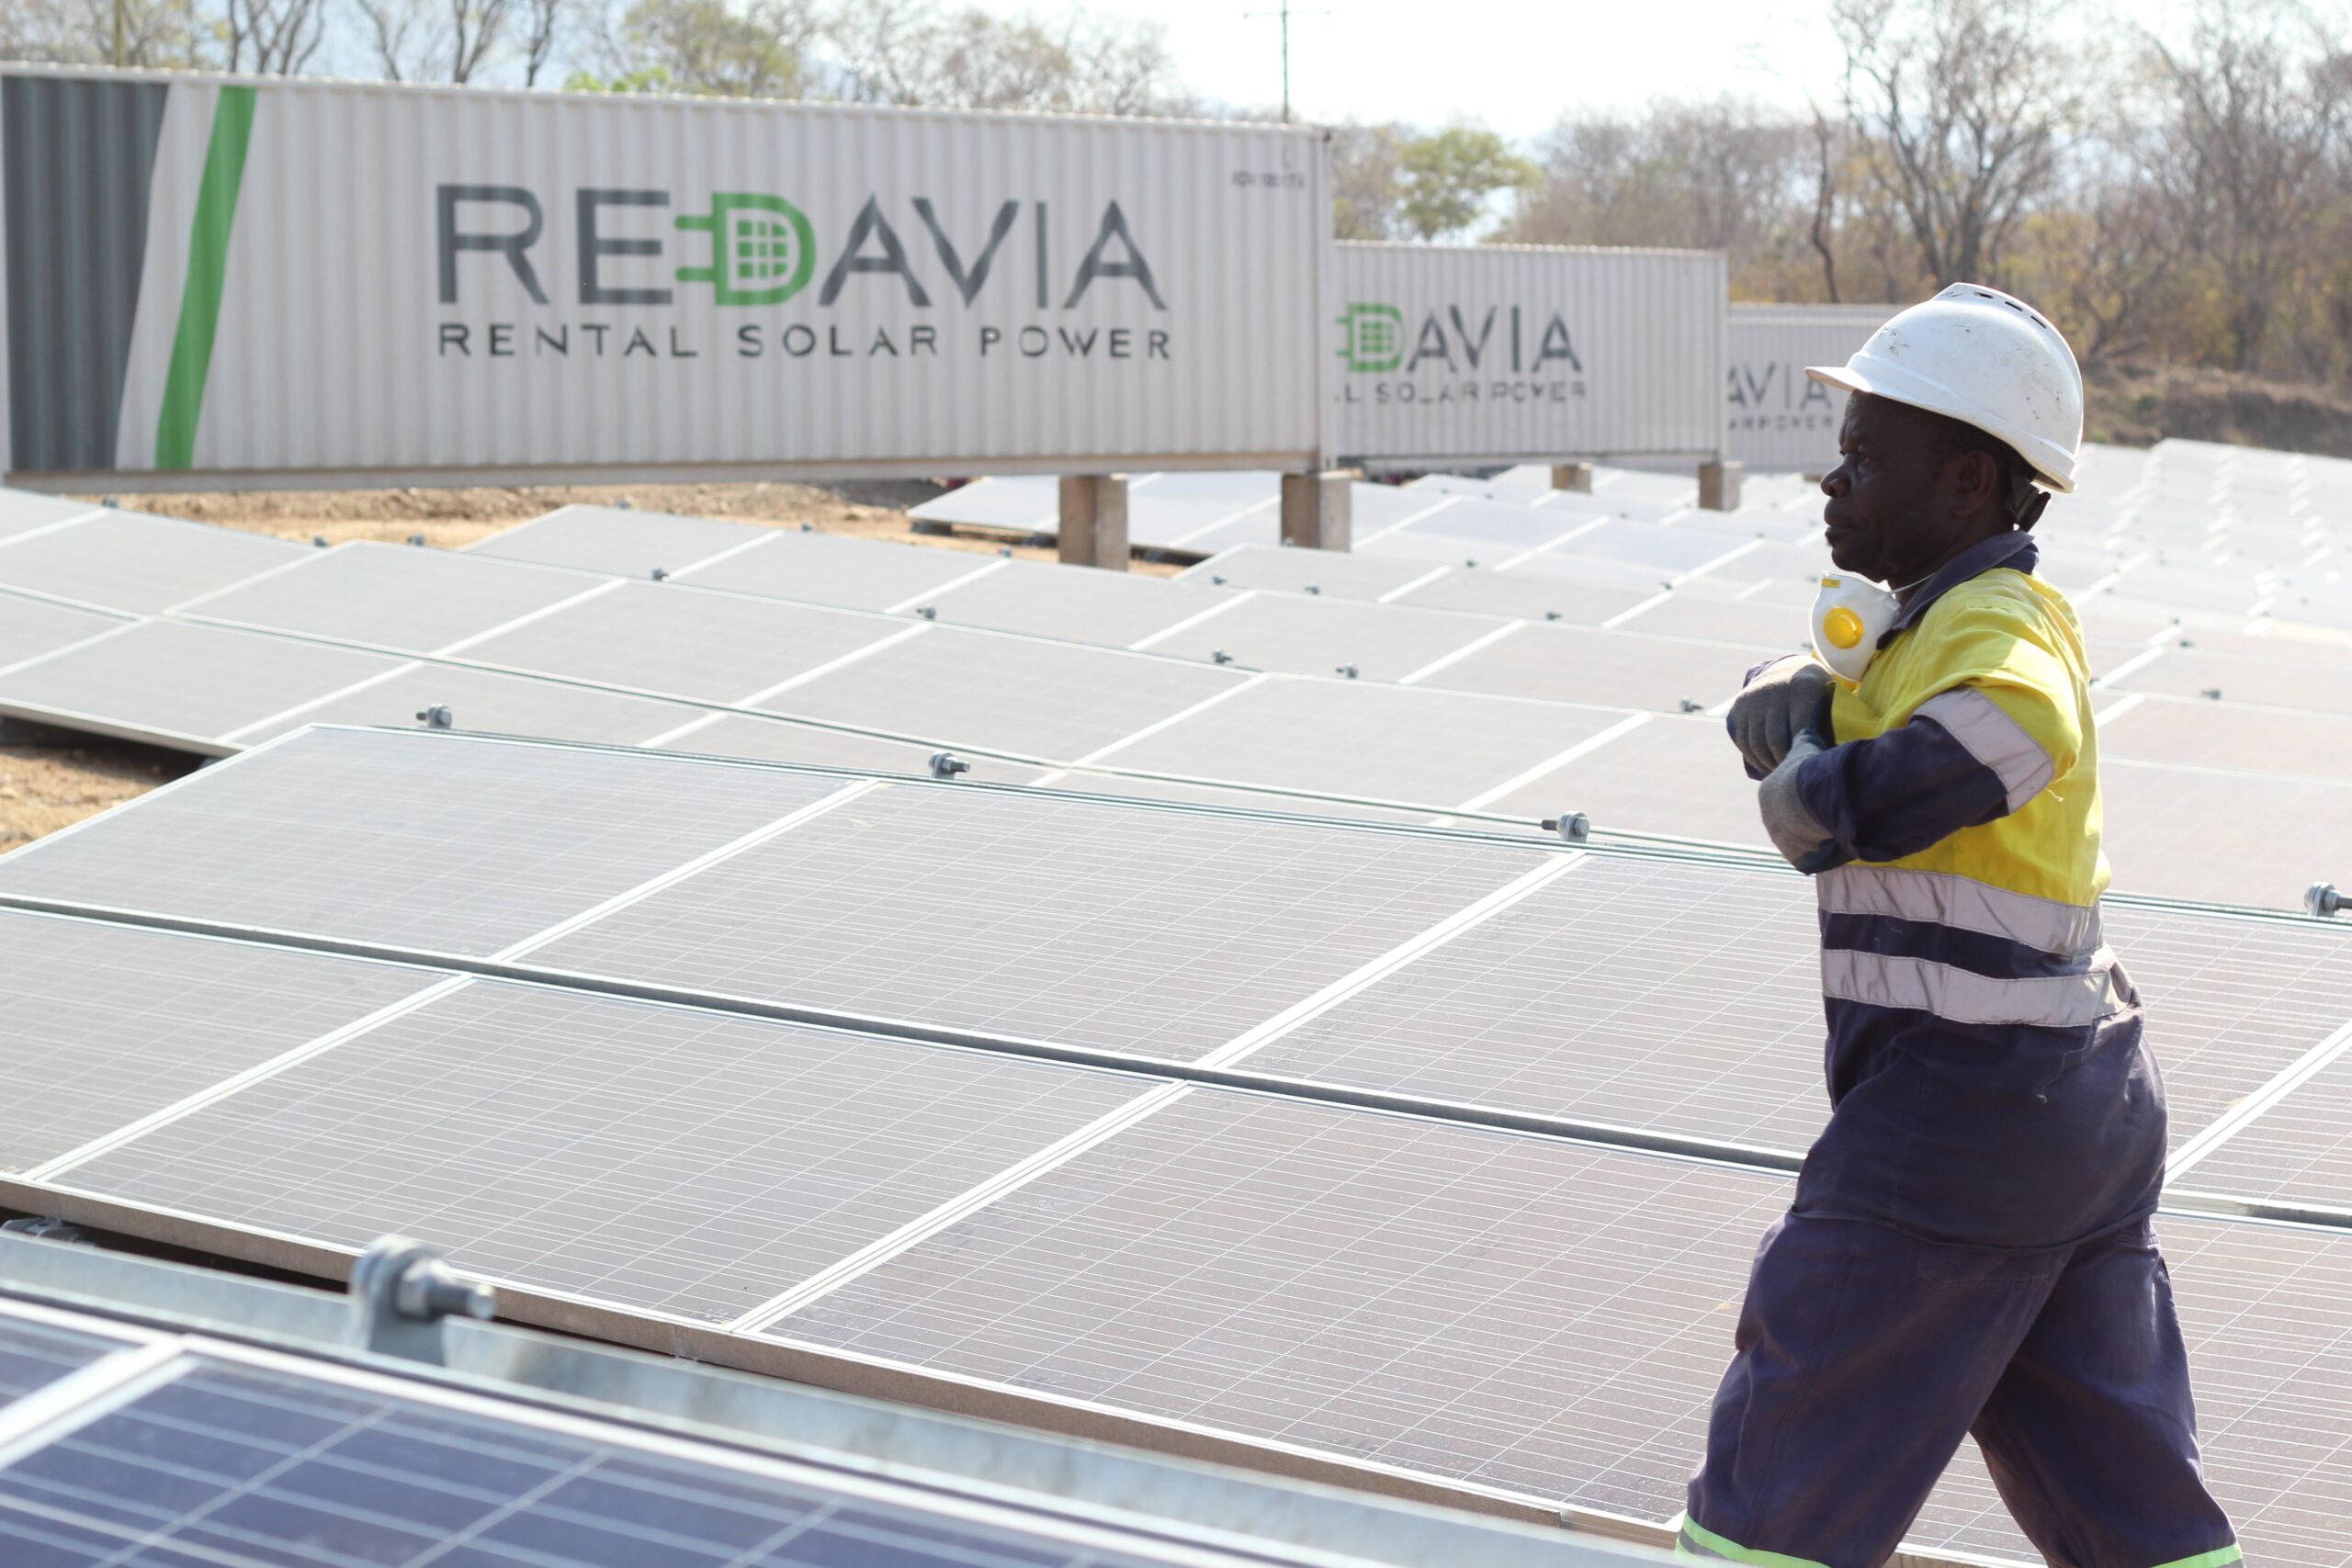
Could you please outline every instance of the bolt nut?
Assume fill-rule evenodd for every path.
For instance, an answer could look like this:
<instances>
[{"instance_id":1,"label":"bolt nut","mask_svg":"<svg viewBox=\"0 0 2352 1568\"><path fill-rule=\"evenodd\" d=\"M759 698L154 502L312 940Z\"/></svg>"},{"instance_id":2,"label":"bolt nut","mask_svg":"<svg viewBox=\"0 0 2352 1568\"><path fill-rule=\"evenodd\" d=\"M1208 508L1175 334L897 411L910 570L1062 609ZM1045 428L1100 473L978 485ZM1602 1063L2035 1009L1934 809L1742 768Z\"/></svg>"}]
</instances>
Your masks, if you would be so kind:
<instances>
[{"instance_id":1,"label":"bolt nut","mask_svg":"<svg viewBox=\"0 0 2352 1568\"><path fill-rule=\"evenodd\" d=\"M2307 911L2314 917L2328 918L2336 915L2346 908L2347 897L2333 885L2322 883L2312 885L2306 893L2305 903Z\"/></svg>"},{"instance_id":2,"label":"bolt nut","mask_svg":"<svg viewBox=\"0 0 2352 1568\"><path fill-rule=\"evenodd\" d=\"M1545 831L1555 833L1566 841L1579 843L1589 841L1590 827L1589 816L1582 812L1566 813L1560 818L1544 819L1541 825Z\"/></svg>"}]
</instances>

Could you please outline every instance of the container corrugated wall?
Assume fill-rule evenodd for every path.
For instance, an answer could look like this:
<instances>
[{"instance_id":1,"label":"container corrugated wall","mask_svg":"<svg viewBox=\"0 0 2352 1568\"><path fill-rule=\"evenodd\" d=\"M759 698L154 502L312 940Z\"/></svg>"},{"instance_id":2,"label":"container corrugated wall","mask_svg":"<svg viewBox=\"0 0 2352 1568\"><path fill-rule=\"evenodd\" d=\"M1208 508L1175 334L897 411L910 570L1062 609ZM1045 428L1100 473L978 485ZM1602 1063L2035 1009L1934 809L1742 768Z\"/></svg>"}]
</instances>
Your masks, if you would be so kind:
<instances>
[{"instance_id":1,"label":"container corrugated wall","mask_svg":"<svg viewBox=\"0 0 2352 1568\"><path fill-rule=\"evenodd\" d=\"M11 421L12 472L186 470L188 482L224 478L834 474L1195 464L1305 466L1317 458L1329 175L1319 132L1274 128L316 84L21 73L6 80L10 326L69 310L61 338L101 357L79 366L72 420ZM55 293L53 257L27 252L25 235L89 224L92 168L148 191L141 261L113 286ZM12 407L60 367L12 358Z\"/></svg>"},{"instance_id":2,"label":"container corrugated wall","mask_svg":"<svg viewBox=\"0 0 2352 1568\"><path fill-rule=\"evenodd\" d=\"M1341 243L1337 245L1334 378L1339 447L1343 456L1393 461L1506 460L1648 454L1713 454L1721 444L1726 263L1718 253L1521 247Z\"/></svg>"},{"instance_id":3,"label":"container corrugated wall","mask_svg":"<svg viewBox=\"0 0 2352 1568\"><path fill-rule=\"evenodd\" d=\"M1726 414L1727 453L1754 470L1820 474L1835 465L1845 396L1804 378L1806 366L1840 365L1898 308L1890 305L1736 305L1730 308Z\"/></svg>"}]
</instances>

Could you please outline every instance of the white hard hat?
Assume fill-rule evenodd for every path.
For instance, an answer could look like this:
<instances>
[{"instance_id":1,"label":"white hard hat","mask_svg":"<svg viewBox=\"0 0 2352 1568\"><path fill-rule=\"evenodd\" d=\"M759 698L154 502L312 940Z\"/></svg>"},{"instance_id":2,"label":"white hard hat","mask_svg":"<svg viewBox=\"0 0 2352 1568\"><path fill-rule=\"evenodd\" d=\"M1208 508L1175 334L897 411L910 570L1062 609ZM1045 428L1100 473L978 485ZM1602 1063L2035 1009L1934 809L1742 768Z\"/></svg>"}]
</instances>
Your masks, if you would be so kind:
<instances>
[{"instance_id":1,"label":"white hard hat","mask_svg":"<svg viewBox=\"0 0 2352 1568\"><path fill-rule=\"evenodd\" d=\"M1989 434L2009 446L2056 491L2073 491L2085 412L2080 367L2062 334L2039 312L2010 295L1976 284L1957 284L1889 319L1842 367L1807 367L1807 377L1834 388L1871 394L1948 416Z\"/></svg>"}]
</instances>

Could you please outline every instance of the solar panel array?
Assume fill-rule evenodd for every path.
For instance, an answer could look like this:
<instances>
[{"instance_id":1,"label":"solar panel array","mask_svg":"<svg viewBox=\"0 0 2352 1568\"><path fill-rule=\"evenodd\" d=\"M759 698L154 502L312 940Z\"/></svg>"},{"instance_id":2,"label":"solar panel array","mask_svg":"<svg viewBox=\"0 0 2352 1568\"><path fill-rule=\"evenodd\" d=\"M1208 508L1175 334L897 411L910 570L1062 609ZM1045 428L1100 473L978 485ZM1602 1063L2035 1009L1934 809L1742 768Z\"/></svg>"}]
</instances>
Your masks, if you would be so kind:
<instances>
[{"instance_id":1,"label":"solar panel array","mask_svg":"<svg viewBox=\"0 0 2352 1568\"><path fill-rule=\"evenodd\" d=\"M0 1451L0 1558L28 1568L107 1563L473 1565L477 1568L612 1568L657 1562L684 1568L823 1568L887 1563L905 1568L1116 1568L1306 1561L1269 1541L1235 1555L1206 1540L1179 1540L1159 1520L1094 1519L1014 1491L900 1483L821 1458L792 1459L537 1404L510 1394L129 1325L115 1319L0 1301L0 1423L12 1439Z\"/></svg>"},{"instance_id":2,"label":"solar panel array","mask_svg":"<svg viewBox=\"0 0 2352 1568\"><path fill-rule=\"evenodd\" d=\"M311 728L0 859L0 942L29 958L0 982L0 1081L70 1100L66 1116L10 1092L0 1127L1 1201L271 1258L348 1251L387 1229L416 1233L494 1277L515 1314L755 1368L788 1353L797 1378L926 1390L966 1409L1056 1409L1116 1436L1170 1443L1189 1430L1510 1500L1662 1520L1678 1509L1756 1237L1789 1200L1789 1168L1820 1122L1818 981L1803 882L1738 858L1454 834L458 736ZM2263 1560L2352 1564L2334 1519L2352 1499L2352 1458L2332 1438L2352 1416L2352 1170L2335 1145L2352 1049L2352 932L2314 920L2119 905L2109 928L2144 995L2172 1100L2180 1210L2162 1221L2195 1358L2212 1479ZM1955 1468L1914 1537L1921 1549L2027 1555L1973 1459Z\"/></svg>"}]
</instances>

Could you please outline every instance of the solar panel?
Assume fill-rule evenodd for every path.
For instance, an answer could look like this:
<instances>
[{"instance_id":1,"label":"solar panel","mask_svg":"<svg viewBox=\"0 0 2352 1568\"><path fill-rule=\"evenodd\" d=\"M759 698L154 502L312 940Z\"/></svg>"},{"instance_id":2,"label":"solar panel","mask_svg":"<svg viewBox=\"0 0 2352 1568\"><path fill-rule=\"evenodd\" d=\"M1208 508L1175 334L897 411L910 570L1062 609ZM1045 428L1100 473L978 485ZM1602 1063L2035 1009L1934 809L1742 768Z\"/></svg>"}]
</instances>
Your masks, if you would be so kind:
<instances>
[{"instance_id":1,"label":"solar panel","mask_svg":"<svg viewBox=\"0 0 2352 1568\"><path fill-rule=\"evenodd\" d=\"M705 701L739 703L786 680L907 630L881 617L650 583L631 582L469 646L462 656L469 660Z\"/></svg>"},{"instance_id":2,"label":"solar panel","mask_svg":"<svg viewBox=\"0 0 2352 1568\"><path fill-rule=\"evenodd\" d=\"M1271 470L1170 470L1136 479L1130 494L1148 491L1155 496L1218 502L1238 508L1279 500L1281 474Z\"/></svg>"},{"instance_id":3,"label":"solar panel","mask_svg":"<svg viewBox=\"0 0 2352 1568\"><path fill-rule=\"evenodd\" d=\"M280 712L275 718L231 732L229 738L241 745L255 745L311 723L413 728L422 714L434 707L448 707L455 728L481 733L639 746L707 716L707 710L587 687L443 663L410 661L387 678L371 680L306 706Z\"/></svg>"},{"instance_id":4,"label":"solar panel","mask_svg":"<svg viewBox=\"0 0 2352 1568\"><path fill-rule=\"evenodd\" d=\"M1592 522L1591 515L1579 515L1566 506L1536 508L1522 504L1462 497L1437 512L1380 536L1376 545L1383 555L1408 554L1449 559L1467 555L1493 565L1522 552L1540 548Z\"/></svg>"},{"instance_id":5,"label":"solar panel","mask_svg":"<svg viewBox=\"0 0 2352 1568\"><path fill-rule=\"evenodd\" d=\"M1241 667L1327 676L1350 666L1364 680L1398 681L1509 626L1501 619L1402 605L1382 605L1335 597L1261 593L1200 622L1156 638L1150 645L1156 653L1205 660L1221 650Z\"/></svg>"},{"instance_id":6,"label":"solar panel","mask_svg":"<svg viewBox=\"0 0 2352 1568\"><path fill-rule=\"evenodd\" d=\"M1546 771L1568 749L1582 745L1626 716L1616 711L1361 682L1272 680L1102 755L1102 761L1122 768L1463 809L1517 778Z\"/></svg>"},{"instance_id":7,"label":"solar panel","mask_svg":"<svg viewBox=\"0 0 2352 1568\"><path fill-rule=\"evenodd\" d=\"M2352 717L2251 705L2247 700L2268 701L2266 691L2224 689L2220 700L2149 697L2100 722L2102 755L2129 761L2195 764L2222 761L2248 773L2297 775L2316 778L2347 778L2346 759L2352 759Z\"/></svg>"},{"instance_id":8,"label":"solar panel","mask_svg":"<svg viewBox=\"0 0 2352 1568\"><path fill-rule=\"evenodd\" d=\"M1050 788L1114 798L1212 806L1309 817L1319 819L1374 821L1410 825L1428 825L1433 815L1427 809L1379 807L1315 796L1295 796L1243 788L1082 770L1052 776Z\"/></svg>"},{"instance_id":9,"label":"solar panel","mask_svg":"<svg viewBox=\"0 0 2352 1568\"><path fill-rule=\"evenodd\" d=\"M1735 694L1747 670L1777 655L1774 649L1564 626L1523 624L1515 633L1479 649L1422 678L1427 686L1560 701L1578 701L1680 713L1686 701L1710 706Z\"/></svg>"},{"instance_id":10,"label":"solar panel","mask_svg":"<svg viewBox=\"0 0 2352 1568\"><path fill-rule=\"evenodd\" d=\"M664 750L891 773L927 775L931 758L940 754L936 747L896 741L782 720L729 715L665 739ZM975 753L956 753L971 770L966 777L974 783L1026 784L1041 776L1042 769Z\"/></svg>"},{"instance_id":11,"label":"solar panel","mask_svg":"<svg viewBox=\"0 0 2352 1568\"><path fill-rule=\"evenodd\" d=\"M2190 640L2199 646L2184 648L2175 638L2161 654L2113 682L2115 689L2196 699L2211 690L2222 691L2223 703L2234 698L2274 706L2352 715L2352 662L2339 650L2317 647L2302 657L2294 644L2276 638L2239 640L2279 643L2275 653L2267 650L2259 656L2213 650L2201 646L2209 639L2200 634ZM2197 709L2186 721L2196 726L2209 716Z\"/></svg>"},{"instance_id":12,"label":"solar panel","mask_svg":"<svg viewBox=\"0 0 2352 1568\"><path fill-rule=\"evenodd\" d=\"M40 600L0 595L0 667L48 655L70 645L125 626L116 617L69 608Z\"/></svg>"},{"instance_id":13,"label":"solar panel","mask_svg":"<svg viewBox=\"0 0 2352 1568\"><path fill-rule=\"evenodd\" d=\"M515 1403L467 1399L382 1379L325 1376L284 1364L253 1366L214 1356L184 1362L168 1381L117 1405L90 1407L83 1421L0 1468L0 1537L13 1563L170 1563L535 1565L538 1568L1144 1568L1150 1563L1238 1561L1136 1538L1130 1551L1040 1515L979 1514L949 1496L847 1480L839 1473L748 1459L714 1445L651 1442L621 1427L551 1419Z\"/></svg>"},{"instance_id":14,"label":"solar panel","mask_svg":"<svg viewBox=\"0 0 2352 1568\"><path fill-rule=\"evenodd\" d=\"M1804 592L1784 594L1768 590L1747 599L1729 599L1677 591L1622 623L1623 630L1745 644L1784 651L1802 651L1807 645L1807 621L1813 596L1813 584L1803 584Z\"/></svg>"},{"instance_id":15,"label":"solar panel","mask_svg":"<svg viewBox=\"0 0 2352 1568\"><path fill-rule=\"evenodd\" d=\"M64 597L100 607L138 614L153 613L301 558L307 547L257 535L129 512L101 511L70 526L0 544L0 585Z\"/></svg>"},{"instance_id":16,"label":"solar panel","mask_svg":"<svg viewBox=\"0 0 2352 1568\"><path fill-rule=\"evenodd\" d=\"M2189 1190L2352 1211L2352 1059L2340 1055L2216 1145L2208 1155L2176 1176L2176 1185Z\"/></svg>"},{"instance_id":17,"label":"solar panel","mask_svg":"<svg viewBox=\"0 0 2352 1568\"><path fill-rule=\"evenodd\" d=\"M314 554L282 571L210 596L185 608L205 618L419 652L431 652L589 592L597 584L578 574L449 552L360 541Z\"/></svg>"},{"instance_id":18,"label":"solar panel","mask_svg":"<svg viewBox=\"0 0 2352 1568\"><path fill-rule=\"evenodd\" d=\"M85 500L51 496L15 489L0 489L0 539L81 517L98 510Z\"/></svg>"},{"instance_id":19,"label":"solar panel","mask_svg":"<svg viewBox=\"0 0 2352 1568\"><path fill-rule=\"evenodd\" d=\"M1496 814L1536 819L1580 812L1589 816L1594 829L1684 836L1769 849L1758 813L1755 784L1746 779L1721 718L1657 717L1605 741L1553 772L1495 798L1484 808Z\"/></svg>"},{"instance_id":20,"label":"solar panel","mask_svg":"<svg viewBox=\"0 0 2352 1568\"><path fill-rule=\"evenodd\" d=\"M1289 591L1372 601L1430 574L1430 569L1420 563L1340 552L1250 545L1233 547L1180 574L1179 581L1212 586Z\"/></svg>"},{"instance_id":21,"label":"solar panel","mask_svg":"<svg viewBox=\"0 0 2352 1568\"><path fill-rule=\"evenodd\" d=\"M1460 1478L1522 1495L1662 1519L1679 1509L1756 1240L1786 1202L1787 1187L1760 1175L1198 1090L775 1325L775 1336ZM2335 1525L2352 1495L2352 1454L2328 1438L2352 1419L2352 1336L2335 1308L2352 1285L2352 1237L2178 1218L2165 1227L2198 1385L2208 1475L2256 1559L2339 1567L2352 1559ZM1914 1544L2026 1555L1972 1461L1956 1468L1914 1532Z\"/></svg>"},{"instance_id":22,"label":"solar panel","mask_svg":"<svg viewBox=\"0 0 2352 1568\"><path fill-rule=\"evenodd\" d=\"M917 788L875 795L732 858L541 948L533 961L574 971L649 978L705 990L1185 1060L1210 1053L1544 863L1538 852L1206 815L1136 811L1086 799Z\"/></svg>"},{"instance_id":23,"label":"solar panel","mask_svg":"<svg viewBox=\"0 0 2352 1568\"><path fill-rule=\"evenodd\" d=\"M94 1335L13 1316L0 1318L0 1404L14 1401L48 1385L121 1348L120 1343Z\"/></svg>"},{"instance_id":24,"label":"solar panel","mask_svg":"<svg viewBox=\"0 0 2352 1568\"><path fill-rule=\"evenodd\" d=\"M896 644L757 705L770 711L1058 761L1073 761L1236 687L1245 677L1175 660L941 627Z\"/></svg>"},{"instance_id":25,"label":"solar panel","mask_svg":"<svg viewBox=\"0 0 2352 1568\"><path fill-rule=\"evenodd\" d=\"M1238 513L1206 528L1189 531L1168 545L1146 551L1147 558L1174 558L1190 556L1208 556L1238 547L1280 547L1279 513L1273 506Z\"/></svg>"},{"instance_id":26,"label":"solar panel","mask_svg":"<svg viewBox=\"0 0 2352 1568\"><path fill-rule=\"evenodd\" d=\"M1053 535L1057 529L1059 486L1056 479L1016 476L982 479L910 509L909 516L921 522Z\"/></svg>"},{"instance_id":27,"label":"solar panel","mask_svg":"<svg viewBox=\"0 0 2352 1568\"><path fill-rule=\"evenodd\" d=\"M1144 1093L1152 1080L611 998L481 981L464 986L63 1174L64 1184L234 1224L291 1232L357 1247L384 1234L405 1233L449 1248L472 1268L521 1284L707 1322L727 1322Z\"/></svg>"},{"instance_id":28,"label":"solar panel","mask_svg":"<svg viewBox=\"0 0 2352 1568\"><path fill-rule=\"evenodd\" d=\"M1400 1466L1569 1504L1663 1519L1679 1507L1757 1239L1789 1201L1780 1178L1213 1090L1195 1090L775 1325L773 1336Z\"/></svg>"},{"instance_id":29,"label":"solar panel","mask_svg":"<svg viewBox=\"0 0 2352 1568\"><path fill-rule=\"evenodd\" d=\"M648 579L657 568L673 574L775 532L767 525L619 508L574 504L465 546L463 553L494 558L587 570L627 578Z\"/></svg>"},{"instance_id":30,"label":"solar panel","mask_svg":"<svg viewBox=\"0 0 2352 1568\"><path fill-rule=\"evenodd\" d=\"M422 990L439 976L412 969L2 910L0 940L9 962L0 968L0 1169L22 1172Z\"/></svg>"},{"instance_id":31,"label":"solar panel","mask_svg":"<svg viewBox=\"0 0 2352 1568\"><path fill-rule=\"evenodd\" d=\"M1002 558L956 550L929 548L888 541L844 537L812 532L773 530L758 545L681 574L683 580L699 586L824 604L878 611L905 606L956 582L1005 567Z\"/></svg>"},{"instance_id":32,"label":"solar panel","mask_svg":"<svg viewBox=\"0 0 2352 1568\"><path fill-rule=\"evenodd\" d=\"M1487 570L1447 571L1400 592L1393 602L1542 621L1561 620L1573 624L1599 626L1658 594L1663 584L1650 580L1633 581L1624 573L1566 575L1524 570L1532 561L1507 574Z\"/></svg>"},{"instance_id":33,"label":"solar panel","mask_svg":"<svg viewBox=\"0 0 2352 1568\"><path fill-rule=\"evenodd\" d=\"M220 751L232 733L401 667L398 657L220 627L151 620L0 675L0 711L197 750Z\"/></svg>"},{"instance_id":34,"label":"solar panel","mask_svg":"<svg viewBox=\"0 0 2352 1568\"><path fill-rule=\"evenodd\" d=\"M999 629L1117 648L1125 648L1229 603L1236 595L1208 585L1112 571L1080 570L1041 562L1015 560L939 593L925 603L941 624Z\"/></svg>"},{"instance_id":35,"label":"solar panel","mask_svg":"<svg viewBox=\"0 0 2352 1568\"><path fill-rule=\"evenodd\" d=\"M1164 547L1204 552L1223 546L1206 541L1221 538L1228 530L1251 541L1272 542L1279 536L1279 513L1274 504L1265 499L1239 502L1189 497L1137 487L1128 493L1127 530L1131 546Z\"/></svg>"},{"instance_id":36,"label":"solar panel","mask_svg":"<svg viewBox=\"0 0 2352 1568\"><path fill-rule=\"evenodd\" d=\"M1732 551L1758 545L1753 537L1690 524L1664 528L1652 522L1612 518L1556 546L1546 554L1565 559L1620 562L1669 574L1686 573L1719 561Z\"/></svg>"},{"instance_id":37,"label":"solar panel","mask_svg":"<svg viewBox=\"0 0 2352 1568\"><path fill-rule=\"evenodd\" d=\"M2346 884L2346 868L2352 867L2352 784L2205 767L2162 766L2104 757L2101 763L2105 846L2119 890L2277 908L2300 908L2307 886L2321 880Z\"/></svg>"},{"instance_id":38,"label":"solar panel","mask_svg":"<svg viewBox=\"0 0 2352 1568\"><path fill-rule=\"evenodd\" d=\"M840 779L628 752L512 745L376 731L316 729L108 813L102 830L57 834L0 856L0 890L287 931L476 954L502 950L839 791Z\"/></svg>"}]
</instances>

